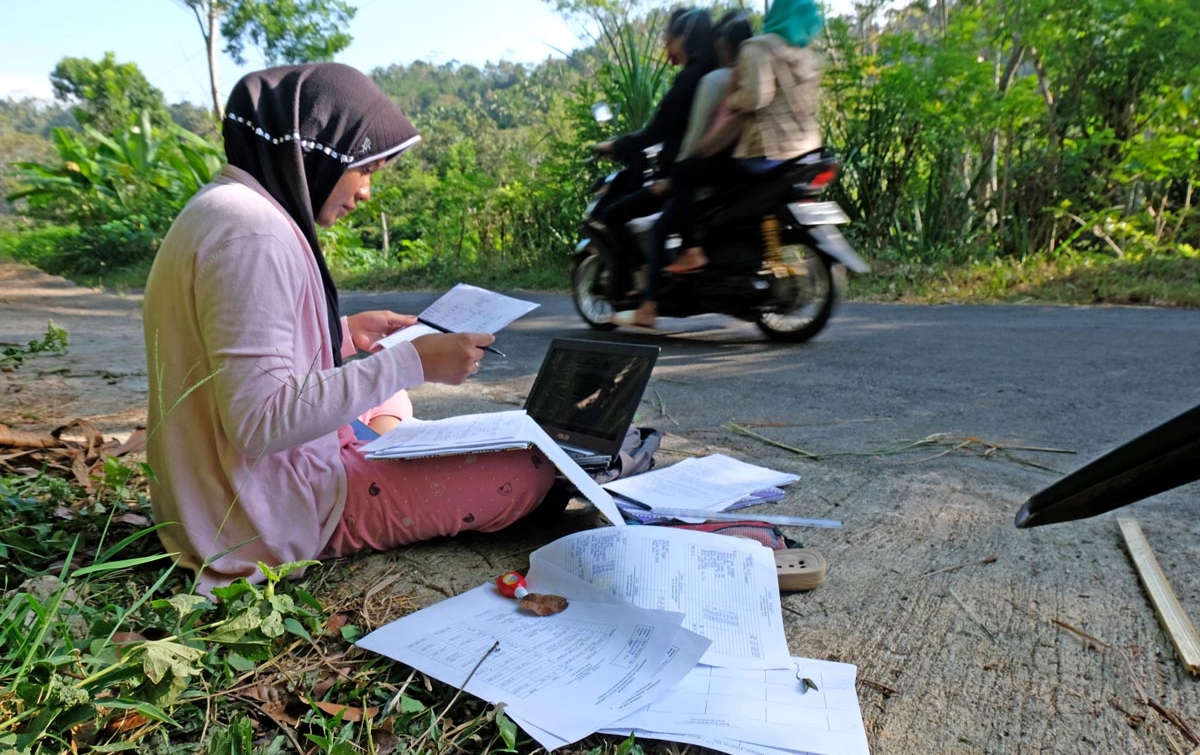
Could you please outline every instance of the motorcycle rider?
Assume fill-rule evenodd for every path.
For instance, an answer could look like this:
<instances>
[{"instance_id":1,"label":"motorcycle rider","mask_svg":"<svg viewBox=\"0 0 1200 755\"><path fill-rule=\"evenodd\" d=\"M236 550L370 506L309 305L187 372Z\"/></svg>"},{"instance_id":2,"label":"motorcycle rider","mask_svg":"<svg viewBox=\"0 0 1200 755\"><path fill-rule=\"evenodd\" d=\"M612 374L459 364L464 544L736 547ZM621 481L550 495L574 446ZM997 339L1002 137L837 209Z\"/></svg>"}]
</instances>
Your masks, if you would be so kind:
<instances>
[{"instance_id":1,"label":"motorcycle rider","mask_svg":"<svg viewBox=\"0 0 1200 755\"><path fill-rule=\"evenodd\" d=\"M595 152L628 162L645 148L662 143L659 161L660 177L666 177L674 165L685 131L696 88L700 80L714 66L711 38L711 20L707 11L682 7L671 14L665 36L665 42L669 62L682 67L649 123L642 129L595 145ZM666 199L663 194L648 187L643 187L611 204L598 215L614 237L610 295L615 299L623 298L632 287L631 256L636 254L637 244L626 224L631 219L652 214L660 209Z\"/></svg>"},{"instance_id":2,"label":"motorcycle rider","mask_svg":"<svg viewBox=\"0 0 1200 755\"><path fill-rule=\"evenodd\" d=\"M681 162L695 155L709 130L720 126L715 120L732 76L740 45L754 34L745 10L733 10L726 13L714 27L714 50L719 67L704 76L697 87L685 135L676 162ZM661 274L660 268L666 254L665 246L668 234L675 230L674 203L669 198L654 230L650 257L647 261L644 287L640 292L638 309L615 312L612 321L618 325L654 328L657 317L657 295ZM732 150L732 141L725 149ZM659 183L669 183L670 178Z\"/></svg>"},{"instance_id":3,"label":"motorcycle rider","mask_svg":"<svg viewBox=\"0 0 1200 755\"><path fill-rule=\"evenodd\" d=\"M817 54L808 45L825 23L816 0L774 0L764 19L763 34L746 41L740 48L737 65L725 103L731 114L726 127L708 135L700 146L701 155L678 164L672 172L674 211L684 253L664 270L676 275L702 270L709 262L696 237L696 188L704 186L730 187L821 146L820 130L816 118L821 64ZM731 156L724 156L715 150L734 137L738 143Z\"/></svg>"}]
</instances>

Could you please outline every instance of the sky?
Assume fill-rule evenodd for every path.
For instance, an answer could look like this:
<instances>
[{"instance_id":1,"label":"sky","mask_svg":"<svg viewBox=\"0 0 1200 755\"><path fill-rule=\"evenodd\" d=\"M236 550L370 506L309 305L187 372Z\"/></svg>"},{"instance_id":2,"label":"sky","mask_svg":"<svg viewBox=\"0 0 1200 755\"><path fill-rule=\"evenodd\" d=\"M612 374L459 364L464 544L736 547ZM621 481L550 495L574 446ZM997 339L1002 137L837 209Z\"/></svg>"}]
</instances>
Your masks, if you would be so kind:
<instances>
[{"instance_id":1,"label":"sky","mask_svg":"<svg viewBox=\"0 0 1200 755\"><path fill-rule=\"evenodd\" d=\"M52 97L49 74L64 56L100 60L108 50L114 53L118 63L133 62L170 103L186 100L205 107L211 106L203 38L193 13L179 0L0 0L0 9L7 8L0 30L0 98ZM368 72L374 68L423 60L441 64L453 61L475 65L504 60L531 64L581 45L566 21L544 0L349 0L358 10L349 30L354 42L334 59ZM222 98L242 74L265 65L256 50L247 50L248 65L239 67L221 52L217 63ZM832 0L826 5L830 12L846 12L853 0ZM20 13L12 12L20 2Z\"/></svg>"}]
</instances>

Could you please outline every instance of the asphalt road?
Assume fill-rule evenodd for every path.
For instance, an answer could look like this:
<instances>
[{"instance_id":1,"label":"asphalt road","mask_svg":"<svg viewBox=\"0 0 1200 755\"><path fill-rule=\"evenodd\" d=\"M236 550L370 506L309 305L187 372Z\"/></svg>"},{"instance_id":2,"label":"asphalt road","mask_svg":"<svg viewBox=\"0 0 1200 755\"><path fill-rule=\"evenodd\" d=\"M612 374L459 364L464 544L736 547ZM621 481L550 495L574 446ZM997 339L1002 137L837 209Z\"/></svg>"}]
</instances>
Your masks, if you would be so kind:
<instances>
[{"instance_id":1,"label":"asphalt road","mask_svg":"<svg viewBox=\"0 0 1200 755\"><path fill-rule=\"evenodd\" d=\"M819 589L783 598L789 644L796 655L852 662L858 667L860 702L873 755L947 753L1188 753L1198 744L1159 708L1200 729L1200 680L1184 671L1130 563L1114 518L1137 518L1188 613L1200 619L1200 497L1194 484L1089 520L1018 531L1012 517L1026 497L1097 456L1200 402L1200 311L1113 307L843 305L824 332L807 345L769 343L753 325L720 316L662 321L663 334L591 331L576 317L566 296L514 293L542 305L501 332L497 344L509 357L488 357L480 374L462 387L424 386L413 393L419 416L431 417L520 406L552 337L615 339L657 344L663 349L636 422L668 433L659 460L666 465L686 455L720 452L802 476L770 513L842 520L841 530L788 529L786 533L827 557L830 579ZM512 535L413 548L402 563L437 563L449 593L472 586L499 567L524 568L523 555L555 534L521 531ZM414 314L435 298L432 294L346 294L345 312L381 307ZM754 431L774 443L737 433L729 423Z\"/></svg>"},{"instance_id":2,"label":"asphalt road","mask_svg":"<svg viewBox=\"0 0 1200 755\"><path fill-rule=\"evenodd\" d=\"M559 337L649 343L663 348L654 377L647 391L643 421L653 425L658 409L665 409L664 428L680 434L736 420L754 422L791 421L805 425L833 424L780 439L820 453L848 449L841 442L883 443L937 433L969 434L995 441L1067 447L1084 456L1095 454L1200 402L1200 311L1115 307L841 305L826 329L808 344L791 345L769 342L752 324L721 316L661 320L661 335L627 329L592 331L575 314L567 296L517 292L518 296L542 305L501 332L497 342L508 358L489 356L475 381L487 385L505 381L531 383L550 340ZM343 294L344 312L381 308L415 313L437 297L431 293Z\"/></svg>"}]
</instances>

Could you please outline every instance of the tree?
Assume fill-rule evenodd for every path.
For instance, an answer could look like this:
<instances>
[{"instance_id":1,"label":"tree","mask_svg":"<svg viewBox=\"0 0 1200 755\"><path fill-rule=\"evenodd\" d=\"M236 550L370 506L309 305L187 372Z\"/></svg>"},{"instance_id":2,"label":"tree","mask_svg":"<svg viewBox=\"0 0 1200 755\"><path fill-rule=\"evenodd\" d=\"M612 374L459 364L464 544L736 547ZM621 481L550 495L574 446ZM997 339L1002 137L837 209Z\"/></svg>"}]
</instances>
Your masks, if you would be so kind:
<instances>
[{"instance_id":1,"label":"tree","mask_svg":"<svg viewBox=\"0 0 1200 755\"><path fill-rule=\"evenodd\" d=\"M0 217L11 216L14 211L14 205L7 200L7 196L22 186L15 176L13 167L17 162L38 161L49 161L54 153L54 145L46 139L36 135L14 131L0 131Z\"/></svg>"},{"instance_id":2,"label":"tree","mask_svg":"<svg viewBox=\"0 0 1200 755\"><path fill-rule=\"evenodd\" d=\"M178 0L193 12L205 42L215 120L219 122L223 116L223 107L216 74L216 54L218 34L226 39L225 51L240 64L245 63L244 52L248 45L260 49L269 65L290 64L331 60L334 55L348 46L353 39L344 30L357 10L344 0Z\"/></svg>"},{"instance_id":3,"label":"tree","mask_svg":"<svg viewBox=\"0 0 1200 755\"><path fill-rule=\"evenodd\" d=\"M218 142L220 135L217 125L213 120L211 111L187 101L183 101L169 105L168 109L174 122L178 125L191 132Z\"/></svg>"},{"instance_id":4,"label":"tree","mask_svg":"<svg viewBox=\"0 0 1200 755\"><path fill-rule=\"evenodd\" d=\"M81 126L92 126L104 134L125 127L134 113L149 112L153 125L163 125L171 121L161 91L152 86L134 63L117 63L114 52L107 52L101 61L69 57L61 59L49 77L57 100L74 105L73 115Z\"/></svg>"},{"instance_id":5,"label":"tree","mask_svg":"<svg viewBox=\"0 0 1200 755\"><path fill-rule=\"evenodd\" d=\"M19 100L11 98L0 100L0 133L15 132L40 136L48 139L55 127L76 126L77 122L66 106L31 97L26 97Z\"/></svg>"}]
</instances>

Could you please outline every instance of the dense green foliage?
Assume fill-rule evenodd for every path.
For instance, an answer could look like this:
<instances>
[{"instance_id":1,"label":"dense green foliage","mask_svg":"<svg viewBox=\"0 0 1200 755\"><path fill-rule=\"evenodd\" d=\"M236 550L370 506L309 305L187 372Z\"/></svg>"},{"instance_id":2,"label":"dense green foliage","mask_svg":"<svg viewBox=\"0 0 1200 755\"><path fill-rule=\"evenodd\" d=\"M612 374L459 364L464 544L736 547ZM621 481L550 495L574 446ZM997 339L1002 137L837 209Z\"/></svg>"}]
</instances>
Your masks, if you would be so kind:
<instances>
[{"instance_id":1,"label":"dense green foliage","mask_svg":"<svg viewBox=\"0 0 1200 755\"><path fill-rule=\"evenodd\" d=\"M1024 264L1067 257L1134 264L1149 256L1194 260L1200 228L1192 197L1200 170L1200 118L1193 87L1200 78L1200 7L1180 0L1038 0L1017 4L1000 0L915 2L885 15L863 3L857 17L831 19L820 45L826 58L821 115L828 143L843 156L843 177L832 193L852 215L851 239L878 267L881 296L949 266ZM665 3L575 0L558 6L591 34L591 44L567 57L530 65L396 64L371 72L422 132L423 142L375 179L374 199L322 237L337 274L353 285L440 285L460 278L499 285L562 286L590 182L605 167L587 161L593 143L643 123L671 77L660 48ZM0 251L41 260L87 222L88 247L60 252L58 270L83 272L144 265L196 175L168 176L182 162L158 161L153 191L121 193L70 165L102 165L109 174L144 179L143 165L120 165L124 152L111 146L128 142L135 124L126 118L106 132L61 132L46 142L49 124L61 125L61 111L0 102L0 160L27 165L20 177L6 176L6 190L37 187L23 204L19 238L0 238ZM111 121L122 113L79 87L78 104ZM613 103L618 121L603 128L591 120L589 106L601 99ZM202 116L174 107L175 120L213 137ZM148 139L174 143L180 133L153 122ZM91 68L114 76L110 59ZM202 149L189 139L182 149Z\"/></svg>"},{"instance_id":2,"label":"dense green foliage","mask_svg":"<svg viewBox=\"0 0 1200 755\"><path fill-rule=\"evenodd\" d=\"M357 10L342 0L302 0L290 2L272 2L261 0L239 0L229 5L221 24L221 33L227 40L226 50L238 64L245 64L244 52L248 45L260 49L268 66L328 60L351 43L351 36L344 31Z\"/></svg>"},{"instance_id":3,"label":"dense green foliage","mask_svg":"<svg viewBox=\"0 0 1200 755\"><path fill-rule=\"evenodd\" d=\"M433 66L421 62L375 71L375 80L406 110L424 141L376 179L371 202L349 219L348 228L355 229L364 243L382 249L382 229L386 218L390 258L397 263L396 273L427 277L451 270L499 281L516 270L562 270L583 208L587 146L601 136L590 116L587 86L572 62L549 60L537 67L501 64L478 69L468 66Z\"/></svg>"},{"instance_id":4,"label":"dense green foliage","mask_svg":"<svg viewBox=\"0 0 1200 755\"><path fill-rule=\"evenodd\" d=\"M50 271L86 274L148 264L172 220L187 199L214 175L220 162L214 145L172 123L156 128L152 124L146 112L109 136L87 126L82 132L56 127L52 137L60 159L51 163L19 162L21 189L9 196L10 200L25 200L28 216L40 223L27 234L26 256ZM48 233L56 242L49 248L38 248L38 242Z\"/></svg>"},{"instance_id":5,"label":"dense green foliage","mask_svg":"<svg viewBox=\"0 0 1200 755\"><path fill-rule=\"evenodd\" d=\"M884 29L867 31L845 19L830 23L824 119L829 141L844 152L846 166L838 197L856 219L855 238L876 256L899 261L964 260L1096 251L1117 257L1163 254L1194 255L1199 222L1192 207L1200 139L1192 87L1200 77L1200 52L1196 46L1200 6L1174 0L1036 0L1020 3L980 0L973 2L914 3L892 17Z\"/></svg>"},{"instance_id":6,"label":"dense green foliage","mask_svg":"<svg viewBox=\"0 0 1200 755\"><path fill-rule=\"evenodd\" d=\"M348 47L353 38L344 30L356 12L356 8L342 0L177 0L193 13L205 49L211 96L211 111L214 121L219 122L223 116L223 103L218 84L216 52L221 38L225 40L224 51L240 64L245 63L244 53L248 47L258 48L268 65L277 65L332 60L334 55Z\"/></svg>"},{"instance_id":7,"label":"dense green foliage","mask_svg":"<svg viewBox=\"0 0 1200 755\"><path fill-rule=\"evenodd\" d=\"M89 126L103 133L111 133L125 126L135 114L146 113L154 126L161 126L171 121L161 91L151 85L134 63L118 63L113 52L107 52L102 60L94 61L84 58L67 57L59 61L49 78L58 101L73 104L74 119L82 126Z\"/></svg>"}]
</instances>

